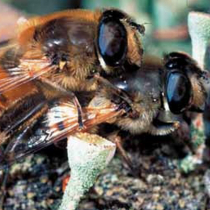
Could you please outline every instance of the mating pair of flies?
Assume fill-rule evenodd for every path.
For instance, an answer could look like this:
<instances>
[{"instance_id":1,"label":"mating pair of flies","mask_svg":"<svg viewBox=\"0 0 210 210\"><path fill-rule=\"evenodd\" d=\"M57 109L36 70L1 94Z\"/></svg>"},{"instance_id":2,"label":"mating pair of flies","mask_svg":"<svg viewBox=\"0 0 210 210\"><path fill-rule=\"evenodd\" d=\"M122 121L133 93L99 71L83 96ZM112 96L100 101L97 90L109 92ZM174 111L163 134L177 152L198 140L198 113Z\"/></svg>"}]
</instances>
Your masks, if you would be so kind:
<instances>
[{"instance_id":1,"label":"mating pair of flies","mask_svg":"<svg viewBox=\"0 0 210 210\"><path fill-rule=\"evenodd\" d=\"M15 160L65 138L78 131L101 133L97 127L100 123L108 123L133 134L150 133L154 135L165 135L174 131L180 126L176 116L188 111L203 111L207 96L208 78L208 73L202 70L192 58L184 53L174 52L167 55L162 59L143 56L141 37L144 33L144 26L136 23L132 18L123 12L115 9L93 11L83 10L71 10L25 20L20 23L16 38L1 44L0 53L0 143L1 147L0 160L0 165L10 164Z\"/></svg>"}]
</instances>

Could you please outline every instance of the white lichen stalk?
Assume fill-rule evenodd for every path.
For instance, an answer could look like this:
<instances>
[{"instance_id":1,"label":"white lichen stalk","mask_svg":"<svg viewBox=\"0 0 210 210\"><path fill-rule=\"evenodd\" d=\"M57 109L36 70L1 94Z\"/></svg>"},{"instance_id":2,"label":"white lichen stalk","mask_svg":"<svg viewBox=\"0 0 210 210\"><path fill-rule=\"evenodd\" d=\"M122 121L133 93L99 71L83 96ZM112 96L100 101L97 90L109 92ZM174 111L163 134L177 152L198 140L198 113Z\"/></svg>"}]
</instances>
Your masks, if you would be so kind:
<instances>
[{"instance_id":1,"label":"white lichen stalk","mask_svg":"<svg viewBox=\"0 0 210 210\"><path fill-rule=\"evenodd\" d=\"M97 135L85 133L78 133L68 138L68 145L67 145L69 165L71 169L71 176L66 188L63 196L61 206L60 204L59 210L74 210L78 205L81 198L89 189L94 183L97 177L110 161L114 155L116 148L115 144Z\"/></svg>"},{"instance_id":2,"label":"white lichen stalk","mask_svg":"<svg viewBox=\"0 0 210 210\"><path fill-rule=\"evenodd\" d=\"M208 46L210 42L210 15L205 13L197 12L190 12L188 16L188 26L192 44L192 56L197 62L201 69L204 70L205 68L205 57ZM203 114L197 114L196 118L192 120L191 127L191 138L193 142L193 144L197 146L196 147L194 153L195 154L190 154L185 158L182 160L180 166L183 171L187 173L190 171L194 170L197 164L201 164L203 161L203 157L205 149L205 132L203 118Z\"/></svg>"},{"instance_id":3,"label":"white lichen stalk","mask_svg":"<svg viewBox=\"0 0 210 210\"><path fill-rule=\"evenodd\" d=\"M210 42L210 15L205 13L197 12L190 12L188 18L188 24L189 32L191 37L192 45L192 54L193 58L197 61L201 68L204 69L205 67L205 57L207 48Z\"/></svg>"}]
</instances>

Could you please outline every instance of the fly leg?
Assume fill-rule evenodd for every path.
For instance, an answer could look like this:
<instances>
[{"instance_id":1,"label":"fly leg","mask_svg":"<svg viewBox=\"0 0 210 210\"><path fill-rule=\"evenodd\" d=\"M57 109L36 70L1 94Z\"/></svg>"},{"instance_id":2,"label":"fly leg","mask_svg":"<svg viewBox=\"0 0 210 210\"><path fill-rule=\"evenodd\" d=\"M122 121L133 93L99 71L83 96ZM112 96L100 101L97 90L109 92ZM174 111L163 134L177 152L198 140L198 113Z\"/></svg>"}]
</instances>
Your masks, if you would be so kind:
<instances>
[{"instance_id":1,"label":"fly leg","mask_svg":"<svg viewBox=\"0 0 210 210\"><path fill-rule=\"evenodd\" d=\"M79 128L81 131L84 127L83 120L83 116L82 118L83 114L83 113L81 105L76 96L75 95L73 101L75 106L77 107L78 119Z\"/></svg>"},{"instance_id":2,"label":"fly leg","mask_svg":"<svg viewBox=\"0 0 210 210\"><path fill-rule=\"evenodd\" d=\"M114 143L115 143L118 150L123 159L131 171L135 170L134 169L133 164L130 157L129 157L127 153L123 147L122 144L122 140L120 136L116 136L114 139Z\"/></svg>"},{"instance_id":3,"label":"fly leg","mask_svg":"<svg viewBox=\"0 0 210 210\"><path fill-rule=\"evenodd\" d=\"M68 91L62 87L51 81L49 79L40 77L39 80L39 81L37 80L38 83L40 81L42 82L38 85L45 86L50 86L50 87L55 89L55 91L60 91L58 92L64 96L66 96L72 98L73 100L74 105L77 107L78 116L78 120L79 128L82 129L84 128L83 119L83 115L82 108L79 101L78 100L76 96L73 91Z\"/></svg>"},{"instance_id":4,"label":"fly leg","mask_svg":"<svg viewBox=\"0 0 210 210\"><path fill-rule=\"evenodd\" d=\"M116 131L116 132L110 134L108 137L109 140L116 144L117 149L119 152L122 158L125 162L131 172L133 172L135 167L134 167L131 159L128 155L124 148L123 147L122 142L122 138L119 133L120 133L120 131Z\"/></svg>"},{"instance_id":5,"label":"fly leg","mask_svg":"<svg viewBox=\"0 0 210 210\"><path fill-rule=\"evenodd\" d=\"M117 149L120 155L127 166L131 175L134 177L138 177L139 178L144 182L146 183L147 182L145 178L146 177L143 177L139 168L131 158L128 154L128 153L123 147L123 141L126 140L130 140L127 138L131 135L127 136L124 132L122 134L121 131L116 131L118 132L111 133L107 138L111 141L116 144Z\"/></svg>"},{"instance_id":6,"label":"fly leg","mask_svg":"<svg viewBox=\"0 0 210 210\"><path fill-rule=\"evenodd\" d=\"M117 96L119 98L123 101L130 106L131 110L132 108L133 101L132 103L132 101L126 92L117 87L110 82L106 79L98 75L95 75L96 80L103 86L101 87L105 86L105 87L110 89L110 93L113 95Z\"/></svg>"}]
</instances>

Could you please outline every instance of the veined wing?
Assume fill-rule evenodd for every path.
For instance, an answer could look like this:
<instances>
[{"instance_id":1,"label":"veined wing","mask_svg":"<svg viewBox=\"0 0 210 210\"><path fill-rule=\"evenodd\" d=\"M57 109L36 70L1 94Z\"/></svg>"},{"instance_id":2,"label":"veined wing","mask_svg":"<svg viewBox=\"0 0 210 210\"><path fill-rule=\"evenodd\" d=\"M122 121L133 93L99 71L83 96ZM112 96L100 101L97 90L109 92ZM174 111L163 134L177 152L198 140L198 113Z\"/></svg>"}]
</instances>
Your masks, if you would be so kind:
<instances>
[{"instance_id":1,"label":"veined wing","mask_svg":"<svg viewBox=\"0 0 210 210\"><path fill-rule=\"evenodd\" d=\"M24 52L23 51L17 44L13 44L11 43L10 45L2 48L0 48L0 93L4 93L5 92L13 89L21 85L40 77L44 74L51 71L55 69L56 67L52 65L50 59L45 56L39 49L33 49L33 48L28 51Z\"/></svg>"},{"instance_id":2,"label":"veined wing","mask_svg":"<svg viewBox=\"0 0 210 210\"><path fill-rule=\"evenodd\" d=\"M48 109L46 113L40 118L29 125L19 130L19 132L11 139L4 152L3 157L2 163L0 165L10 164L16 160L41 149L49 145L65 138L74 133L78 131L83 131L83 132L87 131L94 126L101 123L109 120L122 114L122 111L117 109L119 108L116 105L112 104L109 106L101 108L102 107L83 108L83 117L84 129L80 130L78 123L78 116L77 107L70 101L66 99L62 99L60 100L54 101L48 104Z\"/></svg>"}]
</instances>

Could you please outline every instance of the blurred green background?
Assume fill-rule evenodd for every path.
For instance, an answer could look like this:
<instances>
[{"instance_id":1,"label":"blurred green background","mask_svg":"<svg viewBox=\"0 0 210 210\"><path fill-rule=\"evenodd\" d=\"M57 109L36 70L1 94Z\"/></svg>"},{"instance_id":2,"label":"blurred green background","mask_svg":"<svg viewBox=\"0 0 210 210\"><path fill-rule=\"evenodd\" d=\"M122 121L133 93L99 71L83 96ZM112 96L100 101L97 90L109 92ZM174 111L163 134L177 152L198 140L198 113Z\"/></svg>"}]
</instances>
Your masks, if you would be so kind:
<instances>
[{"instance_id":1,"label":"blurred green background","mask_svg":"<svg viewBox=\"0 0 210 210\"><path fill-rule=\"evenodd\" d=\"M125 11L135 18L137 22L145 25L146 31L143 41L145 52L150 54L162 56L163 53L165 53L176 50L183 51L191 53L191 47L190 40L187 29L187 18L188 12L194 10L199 11L210 12L210 0L131 0L61 0L46 0L48 1L40 0L0 0L0 2L8 3L22 12L27 15L46 14L61 10L73 8L84 8L91 9L109 7L115 7Z\"/></svg>"}]
</instances>

